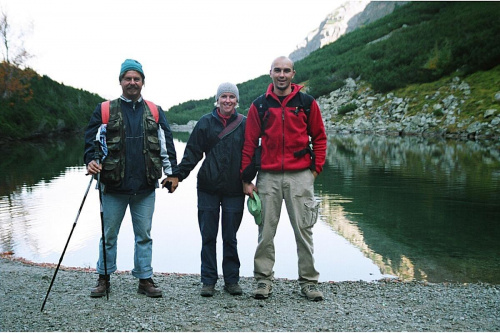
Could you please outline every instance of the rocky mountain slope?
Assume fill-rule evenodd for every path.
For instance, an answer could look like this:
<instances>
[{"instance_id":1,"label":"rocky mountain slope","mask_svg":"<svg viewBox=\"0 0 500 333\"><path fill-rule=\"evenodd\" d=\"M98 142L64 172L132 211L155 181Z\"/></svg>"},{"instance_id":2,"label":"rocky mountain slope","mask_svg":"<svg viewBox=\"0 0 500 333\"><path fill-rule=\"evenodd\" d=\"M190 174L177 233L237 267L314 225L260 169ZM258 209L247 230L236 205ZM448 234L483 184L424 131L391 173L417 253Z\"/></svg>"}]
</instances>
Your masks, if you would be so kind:
<instances>
[{"instance_id":1,"label":"rocky mountain slope","mask_svg":"<svg viewBox=\"0 0 500 333\"><path fill-rule=\"evenodd\" d=\"M294 62L304 58L314 51L322 47L335 41L344 34L352 31L362 26L372 22L392 12L398 6L405 4L405 1L375 1L360 0L356 1L347 1L330 13L326 17L317 28L312 31L296 46L295 50L291 52L289 56Z\"/></svg>"},{"instance_id":2,"label":"rocky mountain slope","mask_svg":"<svg viewBox=\"0 0 500 333\"><path fill-rule=\"evenodd\" d=\"M467 77L451 76L429 84L415 85L386 94L374 93L365 82L347 79L345 86L318 99L327 131L339 133L374 133L388 135L414 135L477 139L492 138L498 140L500 136L500 110L498 106L500 102L500 65L490 71L476 73ZM471 110L481 109L481 114L478 118L471 116ZM488 87L488 83L492 77L494 85ZM481 96L477 92L484 92Z\"/></svg>"}]
</instances>

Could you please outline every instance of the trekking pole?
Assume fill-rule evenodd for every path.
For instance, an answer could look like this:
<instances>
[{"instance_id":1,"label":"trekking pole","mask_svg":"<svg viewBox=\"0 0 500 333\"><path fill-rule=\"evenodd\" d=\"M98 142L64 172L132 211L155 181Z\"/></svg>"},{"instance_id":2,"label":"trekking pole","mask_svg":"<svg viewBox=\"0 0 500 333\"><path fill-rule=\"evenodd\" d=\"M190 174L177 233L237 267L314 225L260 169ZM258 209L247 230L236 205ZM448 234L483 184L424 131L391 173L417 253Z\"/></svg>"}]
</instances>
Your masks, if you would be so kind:
<instances>
[{"instance_id":1,"label":"trekking pole","mask_svg":"<svg viewBox=\"0 0 500 333\"><path fill-rule=\"evenodd\" d=\"M44 308L45 305L52 287L59 269L65 253L72 235L77 223L79 217L83 207L85 201L93 180L93 179L92 175L85 193L79 209L71 230L70 234L66 243L63 251L59 260L59 262L55 271L49 287L43 303L41 308L41 312L43 312Z\"/></svg>"},{"instance_id":2,"label":"trekking pole","mask_svg":"<svg viewBox=\"0 0 500 333\"><path fill-rule=\"evenodd\" d=\"M101 228L102 232L102 247L104 266L105 274L106 279L108 275L107 270L106 247L105 236L105 232L103 215L102 192L101 188L100 175L100 171L97 175L97 184L99 193L100 209ZM100 164L100 156L101 158L100 149L100 143L97 139L94 142L94 157L97 163ZM107 285L108 281L104 281L106 282L106 297L109 301L109 289Z\"/></svg>"}]
</instances>

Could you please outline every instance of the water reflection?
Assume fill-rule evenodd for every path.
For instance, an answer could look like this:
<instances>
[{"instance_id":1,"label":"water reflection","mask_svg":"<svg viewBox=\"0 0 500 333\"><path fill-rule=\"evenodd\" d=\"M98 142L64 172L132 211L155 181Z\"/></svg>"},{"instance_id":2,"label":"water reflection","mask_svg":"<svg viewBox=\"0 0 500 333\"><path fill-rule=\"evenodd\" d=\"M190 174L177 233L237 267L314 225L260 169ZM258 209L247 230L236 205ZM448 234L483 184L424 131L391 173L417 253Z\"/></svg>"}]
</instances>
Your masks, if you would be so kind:
<instances>
[{"instance_id":1,"label":"water reflection","mask_svg":"<svg viewBox=\"0 0 500 333\"><path fill-rule=\"evenodd\" d=\"M500 235L500 159L498 146L474 142L447 141L409 137L386 137L351 135L330 137L325 169L316 182L316 194L321 203L321 217L314 229L316 263L321 281L374 280L387 275L434 282L448 281L500 283L500 248L497 241ZM15 255L39 262L58 262L89 180L82 165L81 154L84 146L80 137L63 142L54 142L42 145L26 144L0 152L5 158L0 161L0 252L14 251ZM187 273L199 273L201 240L196 217L196 169L173 195L163 191L157 191L156 211L153 224L153 267L155 271ZM100 228L97 191L91 189L63 262L67 266L95 266ZM276 239L276 276L296 279L297 275L297 254L288 247L294 237L284 208ZM250 214L246 211L238 234L242 276L252 276L253 255L257 241L257 229ZM133 234L129 214L126 214L119 237L118 265L120 270L130 270L133 262ZM180 161L188 135L176 134L176 146Z\"/></svg>"},{"instance_id":2,"label":"water reflection","mask_svg":"<svg viewBox=\"0 0 500 333\"><path fill-rule=\"evenodd\" d=\"M6 196L13 192L20 189L21 186L26 186L28 190L32 186L42 182L50 182L52 178L57 177L63 173L68 166L82 165L82 157L83 143L81 138L71 138L65 141L57 140L41 143L37 142L15 143L2 145L0 148L0 153L2 157L0 161L0 196Z\"/></svg>"},{"instance_id":3,"label":"water reflection","mask_svg":"<svg viewBox=\"0 0 500 333\"><path fill-rule=\"evenodd\" d=\"M336 231L359 248L378 265L383 273L394 274L406 279L414 278L431 282L450 281L500 283L500 246L498 240L500 233L500 155L497 147L476 142L449 141L411 137L385 137L354 135L333 137L329 141L327 167L318 180L318 194L322 199L323 210L332 218L328 221Z\"/></svg>"},{"instance_id":4,"label":"water reflection","mask_svg":"<svg viewBox=\"0 0 500 333\"><path fill-rule=\"evenodd\" d=\"M80 141L63 145L68 151L57 154L61 165L71 165L54 171L50 178L40 167L35 177L38 181L16 183L8 194L0 196L0 252L12 251L17 256L37 262L58 262L89 181L78 153L76 164L71 157L71 151L82 151ZM165 191L157 191L156 209L153 224L153 269L158 272L199 273L201 242L197 221L196 198L196 168L192 176L183 182L175 194L169 194ZM358 250L331 229L322 219L315 227L316 260L317 268L321 272L320 281L375 280L383 277L376 266ZM66 266L95 267L100 229L97 191L90 190L62 264ZM275 277L297 279L297 257L295 251L290 251L289 245L293 234L285 209L275 240L277 262L275 266ZM257 242L257 228L251 215L245 210L238 237L242 276L253 276L253 256ZM117 265L120 270L131 270L133 262L133 233L129 214L126 215L119 235ZM181 159L187 137L176 136L176 148ZM12 178L9 167L2 166L0 161L0 177L7 179ZM222 242L219 236L218 255L222 253ZM42 157L39 165L52 162ZM19 172L18 180L27 178L23 172ZM50 144L45 148L51 151L55 148ZM49 155L43 152L41 156Z\"/></svg>"}]
</instances>

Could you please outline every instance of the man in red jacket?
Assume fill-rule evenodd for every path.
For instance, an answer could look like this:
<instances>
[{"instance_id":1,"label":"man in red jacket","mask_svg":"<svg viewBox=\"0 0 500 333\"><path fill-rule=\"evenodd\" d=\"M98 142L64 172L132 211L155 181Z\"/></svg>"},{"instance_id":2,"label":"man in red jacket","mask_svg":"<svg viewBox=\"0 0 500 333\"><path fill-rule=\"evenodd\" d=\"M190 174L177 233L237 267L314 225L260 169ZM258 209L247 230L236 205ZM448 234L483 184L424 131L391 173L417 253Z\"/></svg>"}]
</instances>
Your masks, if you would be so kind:
<instances>
[{"instance_id":1,"label":"man in red jacket","mask_svg":"<svg viewBox=\"0 0 500 333\"><path fill-rule=\"evenodd\" d=\"M270 72L272 81L265 94L254 101L248 112L242 158L242 176L244 193L252 198L254 191L258 193L262 203L262 222L259 226L258 244L254 259L254 276L257 282L257 287L253 294L256 299L265 299L271 294L274 275L273 267L275 260L274 239L280 216L283 199L285 203L294 232L297 245L300 293L309 299L316 301L323 300L323 294L317 288L319 274L314 265L312 229L317 219L319 204L314 197L314 179L322 170L325 160L327 139L319 106L312 97L300 92L301 86L291 82L295 74L293 61L286 57L279 57L273 61ZM251 182L255 176L255 152L261 150L260 165L256 186Z\"/></svg>"}]
</instances>

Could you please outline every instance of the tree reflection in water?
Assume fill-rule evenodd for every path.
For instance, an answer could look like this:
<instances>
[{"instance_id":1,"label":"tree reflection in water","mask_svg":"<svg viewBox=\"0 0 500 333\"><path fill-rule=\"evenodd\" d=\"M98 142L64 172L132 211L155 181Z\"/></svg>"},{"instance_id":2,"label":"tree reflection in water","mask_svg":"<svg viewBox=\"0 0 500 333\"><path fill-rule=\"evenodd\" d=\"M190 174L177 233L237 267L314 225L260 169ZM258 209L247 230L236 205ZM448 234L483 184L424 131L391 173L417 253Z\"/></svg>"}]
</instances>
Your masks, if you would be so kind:
<instances>
[{"instance_id":1,"label":"tree reflection in water","mask_svg":"<svg viewBox=\"0 0 500 333\"><path fill-rule=\"evenodd\" d=\"M330 217L328 221L336 231L360 249L378 265L383 273L393 274L405 279L415 279L433 282L451 281L500 283L500 224L500 154L497 145L470 141L461 141L414 137L387 137L356 135L330 137L325 170L318 178L317 192L322 202L323 214Z\"/></svg>"},{"instance_id":2,"label":"tree reflection in water","mask_svg":"<svg viewBox=\"0 0 500 333\"><path fill-rule=\"evenodd\" d=\"M370 280L389 275L432 282L451 281L500 283L500 195L500 159L498 145L469 141L460 141L415 137L387 137L356 135L330 136L324 172L316 180L317 199L321 202L321 219L314 229L316 263L324 280ZM84 175L82 156L83 139L75 138L64 141L19 144L1 147L0 176L0 238L1 252L13 251L17 255L36 261L57 262L69 232L88 180ZM157 190L157 205L153 227L154 250L153 266L169 272L198 272L200 240L196 217L196 176L182 182L178 192L172 195ZM97 242L100 230L96 190L90 192L64 263L94 267L97 256ZM289 248L293 234L284 208L276 240L277 256L275 270L278 277L296 278L296 251ZM244 221L238 234L242 275L251 276L257 232L250 215L245 211ZM119 266L130 270L133 239L130 223L125 220L120 235ZM175 135L179 163L188 134Z\"/></svg>"}]
</instances>

